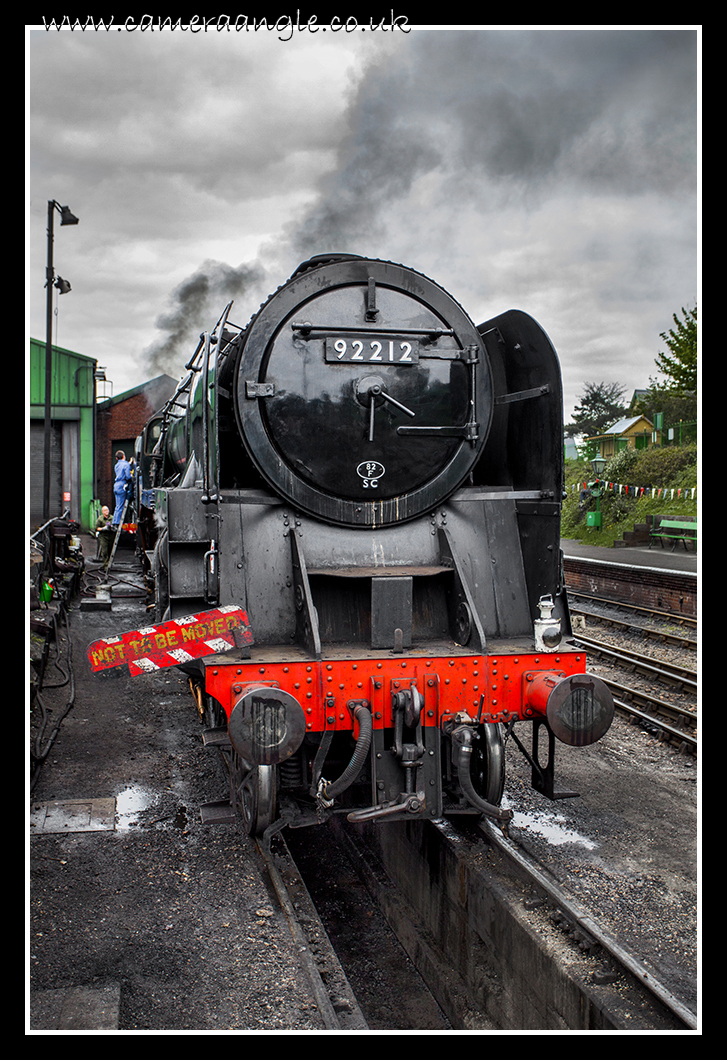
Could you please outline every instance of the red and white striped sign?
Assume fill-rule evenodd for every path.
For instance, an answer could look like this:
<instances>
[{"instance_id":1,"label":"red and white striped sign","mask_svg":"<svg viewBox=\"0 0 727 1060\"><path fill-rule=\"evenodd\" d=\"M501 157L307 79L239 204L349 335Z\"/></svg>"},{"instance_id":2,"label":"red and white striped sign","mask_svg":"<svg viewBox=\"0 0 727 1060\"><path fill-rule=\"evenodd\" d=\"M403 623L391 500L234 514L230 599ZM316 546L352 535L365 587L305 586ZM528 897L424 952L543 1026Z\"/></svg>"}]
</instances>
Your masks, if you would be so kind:
<instances>
[{"instance_id":1,"label":"red and white striped sign","mask_svg":"<svg viewBox=\"0 0 727 1060\"><path fill-rule=\"evenodd\" d=\"M247 613L233 604L94 642L87 648L87 656L94 673L128 663L131 676L152 672L165 667L179 665L210 654L225 652L237 646L253 644L253 639Z\"/></svg>"}]
</instances>

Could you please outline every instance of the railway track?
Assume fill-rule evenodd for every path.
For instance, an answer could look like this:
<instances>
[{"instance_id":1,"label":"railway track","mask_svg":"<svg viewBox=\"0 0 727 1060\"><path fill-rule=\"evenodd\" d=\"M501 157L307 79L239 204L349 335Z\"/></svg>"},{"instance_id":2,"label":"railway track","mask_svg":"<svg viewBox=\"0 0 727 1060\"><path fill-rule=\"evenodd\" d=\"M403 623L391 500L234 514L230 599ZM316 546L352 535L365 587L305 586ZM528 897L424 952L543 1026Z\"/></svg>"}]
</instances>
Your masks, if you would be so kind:
<instances>
[{"instance_id":1,"label":"railway track","mask_svg":"<svg viewBox=\"0 0 727 1060\"><path fill-rule=\"evenodd\" d=\"M334 823L318 828L303 828L284 832L274 824L256 845L290 927L326 1030L344 1031L395 1030L450 1030L451 1024L365 885L352 861L347 836Z\"/></svg>"},{"instance_id":2,"label":"railway track","mask_svg":"<svg viewBox=\"0 0 727 1060\"><path fill-rule=\"evenodd\" d=\"M644 675L652 680L694 693L697 691L697 674L693 669L675 664L662 664L656 665L654 661L636 652L623 648L615 649L604 642L578 635L574 638L576 642L598 656L612 660L625 669Z\"/></svg>"},{"instance_id":3,"label":"railway track","mask_svg":"<svg viewBox=\"0 0 727 1060\"><path fill-rule=\"evenodd\" d=\"M539 890L550 907L550 916L573 940L580 949L593 955L601 955L607 967L594 975L594 981L627 984L640 995L643 1013L650 1012L655 1024L664 1021L675 1030L694 1030L697 1026L696 1015L681 1002L632 954L619 944L600 926L596 920L577 906L556 883L547 877L518 845L491 822L483 817L478 826L490 844L494 846L513 863L524 876Z\"/></svg>"},{"instance_id":4,"label":"railway track","mask_svg":"<svg viewBox=\"0 0 727 1060\"><path fill-rule=\"evenodd\" d=\"M285 916L302 963L308 975L317 1006L326 1030L343 1031L357 1031L369 1029L356 997L288 847L280 831L276 833L273 826L266 838L255 842Z\"/></svg>"},{"instance_id":5,"label":"railway track","mask_svg":"<svg viewBox=\"0 0 727 1060\"><path fill-rule=\"evenodd\" d=\"M598 670L598 674L611 690L616 708L633 720L658 731L661 737L670 740L691 753L696 753L698 745L697 733L698 717L696 705L697 675L694 670L673 664L656 664L638 653L624 648L616 648L604 642L578 635L573 640L606 665ZM683 693L684 703L666 701L657 688L666 684L678 693ZM614 678L614 673L622 670L640 677L643 682L626 684Z\"/></svg>"},{"instance_id":6,"label":"railway track","mask_svg":"<svg viewBox=\"0 0 727 1060\"><path fill-rule=\"evenodd\" d=\"M617 609L645 619L657 619L665 623L672 624L676 623L687 628L697 628L698 621L695 617L646 607L593 594L588 594L574 590L568 588L568 597L570 601L577 600L586 601L596 605L603 605L610 609ZM604 621L609 621L609 616L603 615ZM571 607L571 612L577 612L578 609ZM614 617L614 623L620 621Z\"/></svg>"},{"instance_id":7,"label":"railway track","mask_svg":"<svg viewBox=\"0 0 727 1060\"><path fill-rule=\"evenodd\" d=\"M421 1022L416 1015L399 1021L402 993L411 1005L412 988L400 989L404 973L390 962L386 973L380 945L370 957L357 952L369 946L373 914L369 908L359 926L349 908L357 884L351 882L366 857L364 850L348 851L358 866L344 874L345 907L333 866L336 855L352 843L345 825L338 821L324 829L284 831L292 839L289 847L280 831L259 848L311 981L325 1028L339 1031L441 1027L457 1029L457 1015L442 1004L442 1024ZM614 988L638 999L633 1003L646 1024L669 1029L695 1029L697 1019L641 962L616 941L593 916L579 908L557 884L545 864L535 864L526 849L484 818L477 827L493 847L512 863L518 876L525 876L541 897L529 901L526 917L532 915L535 932L542 932L542 918L597 966L592 981L607 990ZM579 635L575 638L608 672L603 678L611 688L617 708L647 729L696 754L696 706L668 702L663 698L665 686L678 696L696 699L697 675L691 667L671 661L647 659L642 652ZM401 932L400 898L393 899L373 869L362 873L374 902L384 894L383 904L394 901L398 911L387 914L393 931ZM401 962L416 964L420 946L411 944L417 929L408 925L401 934ZM694 646L694 639L663 635L659 630L649 633L688 657ZM397 1002L397 1014L385 1011L388 1004L366 996L374 977L380 980L378 988ZM330 908L347 921L348 941L338 936L340 920L331 933ZM632 620L619 620L617 637L642 634ZM327 866L319 890L309 876L311 862ZM449 822L433 822L454 835L454 845L467 842ZM438 1009L437 984L432 983L431 1007ZM423 979L431 978L431 961L420 970ZM612 671L629 671L633 678L619 680ZM449 955L444 954L438 966L440 975ZM313 838L313 852L306 857L304 850ZM423 891L429 891L429 881L423 881ZM352 969L350 961L366 966ZM405 974L417 976L416 967Z\"/></svg>"},{"instance_id":8,"label":"railway track","mask_svg":"<svg viewBox=\"0 0 727 1060\"><path fill-rule=\"evenodd\" d=\"M588 636L576 627L574 639L599 661L598 673L611 689L617 710L680 748L693 754L697 751L697 711L698 675L691 661L698 646L696 636L697 620L691 616L679 615L581 593L570 593L571 598L580 602L571 606L571 615L589 625ZM666 699L663 690L665 686L671 689L671 700ZM595 637L592 630L594 622L600 629ZM646 648L644 641L655 647Z\"/></svg>"},{"instance_id":9,"label":"railway track","mask_svg":"<svg viewBox=\"0 0 727 1060\"><path fill-rule=\"evenodd\" d=\"M632 621L617 618L599 613L597 614L584 610L571 608L571 614L582 616L587 620L596 621L601 625L614 629L619 635L630 635L637 634L644 639L674 646L675 648L687 651L696 651L698 646L696 640L692 637L636 624Z\"/></svg>"},{"instance_id":10,"label":"railway track","mask_svg":"<svg viewBox=\"0 0 727 1060\"><path fill-rule=\"evenodd\" d=\"M382 881L382 866L364 841L352 838L348 828L338 820L322 831L306 829L291 835L293 853L280 832L257 845L307 969L325 1027L330 1030L423 1029L434 1026L415 1018L409 1023L406 1010L412 1006L412 991L407 974L431 979L433 967L439 980L456 980L459 974L446 948L433 957L432 940L419 919L420 911L406 903L408 913L401 915L402 900L391 881ZM639 960L618 944L594 918L580 909L519 844L486 819L460 830L450 822L432 822L425 827L435 829L443 843L459 853L480 847L482 838L508 862L510 869L525 884L517 888L527 929L540 939L550 931L563 938L578 956L566 961L571 976L583 979L584 1006L597 1005L616 1029L624 1029L636 1018L638 1027L665 1030L690 1030L696 1028L696 1018ZM374 905L383 898L382 907L393 932L400 934L401 963L414 964L413 972L402 972L400 966L383 971L384 959L377 947L375 976L380 979L387 974L390 1011L396 1013L393 1024L375 1014L371 1025L357 996L363 985L364 994L374 973L372 967L349 978L346 953L342 959L327 935L330 928L326 915L320 918L314 880L309 891L310 860L321 865L320 848L324 847L325 881L320 884L329 900L335 874L328 869L331 849L348 864L346 890L354 891L353 876L359 876L358 886L369 888ZM469 1026L497 1029L485 1013L473 1014L473 996L461 983L459 997L467 996ZM347 925L362 950L371 931L372 914L368 907L362 922ZM455 1011L445 1011L439 1026L448 1030L464 1026ZM415 889L426 895L432 885L446 887L444 880L425 880ZM471 944L474 964L480 939L473 923ZM563 960L548 956L547 946L543 951L542 973L549 960ZM431 982L432 994L436 996L442 982ZM432 871L424 860L422 872ZM561 972L553 966L554 979ZM527 968L517 972L527 976Z\"/></svg>"}]
</instances>

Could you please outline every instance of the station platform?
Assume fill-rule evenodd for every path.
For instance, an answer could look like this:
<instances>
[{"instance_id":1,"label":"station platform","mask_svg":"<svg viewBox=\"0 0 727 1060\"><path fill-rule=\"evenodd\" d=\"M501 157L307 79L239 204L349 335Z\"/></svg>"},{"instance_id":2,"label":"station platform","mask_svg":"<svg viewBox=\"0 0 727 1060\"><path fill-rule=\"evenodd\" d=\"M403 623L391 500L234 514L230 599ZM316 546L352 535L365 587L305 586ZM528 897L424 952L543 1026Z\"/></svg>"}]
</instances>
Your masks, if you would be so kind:
<instances>
[{"instance_id":1,"label":"station platform","mask_svg":"<svg viewBox=\"0 0 727 1060\"><path fill-rule=\"evenodd\" d=\"M561 544L566 585L570 592L580 592L619 601L639 607L697 618L699 611L699 587L698 580L699 554L692 551L685 551L683 546L674 550L656 545L649 547L608 548L593 546L578 540L562 539Z\"/></svg>"},{"instance_id":2,"label":"station platform","mask_svg":"<svg viewBox=\"0 0 727 1060\"><path fill-rule=\"evenodd\" d=\"M692 573L697 574L701 554L690 546L686 552L681 542L673 551L669 545L662 547L655 543L651 548L647 546L619 548L609 548L590 545L584 541L562 538L561 547L565 559L587 559L622 566L630 566L651 567L657 570Z\"/></svg>"}]
</instances>

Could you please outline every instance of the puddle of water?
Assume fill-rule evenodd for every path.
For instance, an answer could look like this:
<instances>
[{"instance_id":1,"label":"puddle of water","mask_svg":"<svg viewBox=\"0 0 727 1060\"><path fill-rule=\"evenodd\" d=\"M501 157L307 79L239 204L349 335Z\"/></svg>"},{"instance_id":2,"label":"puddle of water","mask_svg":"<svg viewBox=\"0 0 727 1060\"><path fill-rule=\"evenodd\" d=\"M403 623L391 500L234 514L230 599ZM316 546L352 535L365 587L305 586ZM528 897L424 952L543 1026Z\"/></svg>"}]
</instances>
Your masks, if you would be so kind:
<instances>
[{"instance_id":1,"label":"puddle of water","mask_svg":"<svg viewBox=\"0 0 727 1060\"><path fill-rule=\"evenodd\" d=\"M153 804L155 800L153 793L137 787L128 787L116 796L116 825L117 831L124 831L137 826L139 822L139 814Z\"/></svg>"},{"instance_id":2,"label":"puddle of water","mask_svg":"<svg viewBox=\"0 0 727 1060\"><path fill-rule=\"evenodd\" d=\"M531 814L515 811L512 822L512 826L540 835L553 845L573 844L592 850L596 848L596 843L566 826L564 817L556 814Z\"/></svg>"},{"instance_id":3,"label":"puddle of water","mask_svg":"<svg viewBox=\"0 0 727 1060\"><path fill-rule=\"evenodd\" d=\"M140 826L140 815L151 806L159 801L158 795L144 788L130 786L116 796L116 830L124 832ZM189 823L187 807L180 804L172 816L165 816L154 822L146 821L147 827L152 826L159 828L173 827L181 831L185 831Z\"/></svg>"}]
</instances>

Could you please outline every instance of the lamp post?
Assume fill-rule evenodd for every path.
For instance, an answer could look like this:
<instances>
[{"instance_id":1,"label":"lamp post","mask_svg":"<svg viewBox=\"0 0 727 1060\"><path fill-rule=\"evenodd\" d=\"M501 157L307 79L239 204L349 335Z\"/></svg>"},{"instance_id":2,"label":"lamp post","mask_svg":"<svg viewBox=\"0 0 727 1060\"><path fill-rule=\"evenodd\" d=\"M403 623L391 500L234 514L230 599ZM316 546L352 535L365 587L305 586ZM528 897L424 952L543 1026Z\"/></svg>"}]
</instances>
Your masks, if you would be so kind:
<instances>
[{"instance_id":1,"label":"lamp post","mask_svg":"<svg viewBox=\"0 0 727 1060\"><path fill-rule=\"evenodd\" d=\"M595 457L591 460L591 465L596 477L595 481L589 483L589 488L596 501L596 511L587 513L587 526L596 529L600 529L602 524L600 509L600 497L602 493L600 480L600 476L607 462L605 458L599 455Z\"/></svg>"},{"instance_id":2,"label":"lamp post","mask_svg":"<svg viewBox=\"0 0 727 1060\"><path fill-rule=\"evenodd\" d=\"M44 482L43 505L43 523L50 519L50 482L51 416L52 362L52 288L56 286L62 295L71 291L71 284L59 277L55 279L53 265L53 235L54 213L57 208L61 216L61 226L78 224L78 219L70 210L68 206L61 206L54 200L48 200L46 288L46 339L45 364L44 425Z\"/></svg>"}]
</instances>

